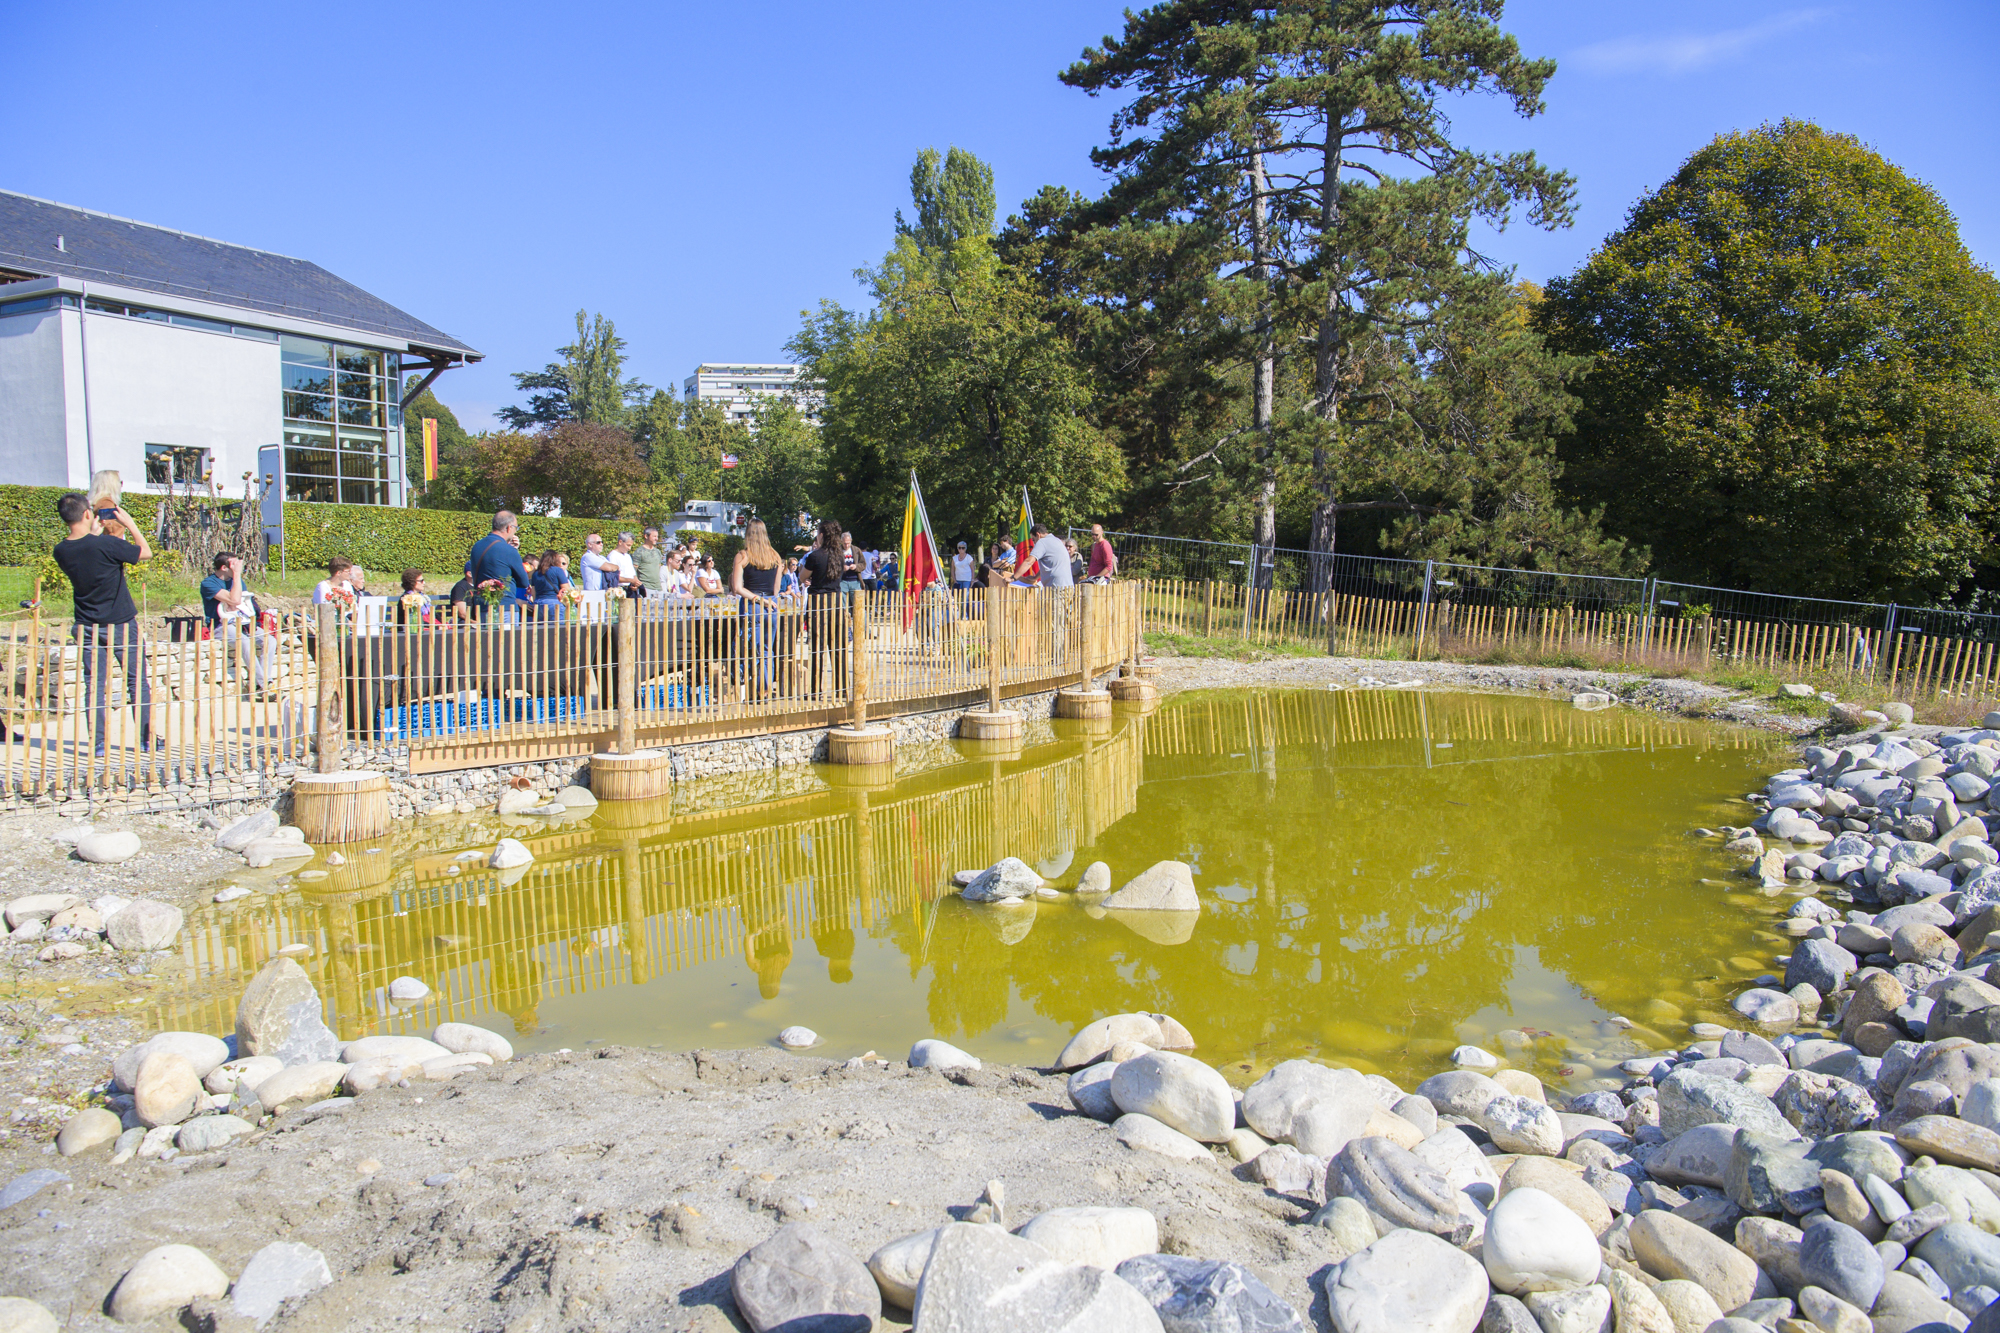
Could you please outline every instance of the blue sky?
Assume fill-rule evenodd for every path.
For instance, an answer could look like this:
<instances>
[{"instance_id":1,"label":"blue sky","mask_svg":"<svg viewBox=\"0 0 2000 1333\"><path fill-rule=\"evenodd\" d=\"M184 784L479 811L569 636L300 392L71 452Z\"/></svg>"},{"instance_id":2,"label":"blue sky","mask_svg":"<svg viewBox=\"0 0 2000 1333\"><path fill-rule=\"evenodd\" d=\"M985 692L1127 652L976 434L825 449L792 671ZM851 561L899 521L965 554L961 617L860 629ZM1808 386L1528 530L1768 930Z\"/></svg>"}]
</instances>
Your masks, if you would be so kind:
<instances>
[{"instance_id":1,"label":"blue sky","mask_svg":"<svg viewBox=\"0 0 2000 1333\"><path fill-rule=\"evenodd\" d=\"M0 187L311 259L488 353L484 365L447 374L437 389L476 428L515 396L507 372L541 366L568 336L578 307L605 312L629 341L632 373L675 390L699 360L777 359L804 309L824 297L860 304L852 270L885 251L916 152L957 143L993 163L1003 213L1044 183L1098 189L1087 149L1102 140L1110 107L1061 86L1055 72L1120 23L1121 5L1098 0L736 5L452 3L369 9L218 3L194 6L0 1L15 53L71 53L37 74L22 66L0 94ZM1718 132L1792 116L1856 134L1944 194L1980 262L2000 260L2000 166L1990 54L2000 36L2000 3L1948 0L1924 7L1578 0L1512 0L1505 19L1527 52L1560 60L1545 116L1528 123L1477 100L1456 112L1465 135L1486 147L1528 147L1580 178L1579 224L1557 235L1517 228L1490 240L1491 252L1538 281L1573 269L1621 219L1632 201Z\"/></svg>"}]
</instances>

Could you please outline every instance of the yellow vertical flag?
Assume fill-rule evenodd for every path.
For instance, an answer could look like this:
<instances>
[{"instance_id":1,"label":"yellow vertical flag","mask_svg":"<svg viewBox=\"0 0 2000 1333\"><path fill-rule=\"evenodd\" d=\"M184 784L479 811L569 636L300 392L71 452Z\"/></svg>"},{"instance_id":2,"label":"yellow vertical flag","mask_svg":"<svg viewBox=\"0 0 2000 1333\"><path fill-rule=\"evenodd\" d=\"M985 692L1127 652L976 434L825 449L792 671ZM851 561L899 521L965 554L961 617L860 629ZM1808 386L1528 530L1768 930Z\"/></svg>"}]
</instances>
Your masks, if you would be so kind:
<instances>
[{"instance_id":1,"label":"yellow vertical flag","mask_svg":"<svg viewBox=\"0 0 2000 1333\"><path fill-rule=\"evenodd\" d=\"M422 440L424 464L424 481L428 483L435 480L438 474L438 443L437 418L422 418Z\"/></svg>"}]
</instances>

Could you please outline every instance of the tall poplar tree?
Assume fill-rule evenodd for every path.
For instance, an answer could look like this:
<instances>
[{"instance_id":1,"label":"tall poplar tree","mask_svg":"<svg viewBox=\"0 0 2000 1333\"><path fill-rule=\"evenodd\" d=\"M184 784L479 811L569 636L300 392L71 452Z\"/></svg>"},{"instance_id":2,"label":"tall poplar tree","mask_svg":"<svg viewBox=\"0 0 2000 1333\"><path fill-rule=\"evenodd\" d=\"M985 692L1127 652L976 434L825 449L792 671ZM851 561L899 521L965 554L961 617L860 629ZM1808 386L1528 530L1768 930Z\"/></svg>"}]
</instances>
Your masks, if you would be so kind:
<instances>
[{"instance_id":1,"label":"tall poplar tree","mask_svg":"<svg viewBox=\"0 0 2000 1333\"><path fill-rule=\"evenodd\" d=\"M576 341L556 349L562 360L547 364L542 371L513 373L517 389L530 394L529 407L503 406L495 414L516 431L573 421L622 426L631 424L635 408L646 402L652 387L623 377L626 343L617 333L614 324L600 313L587 317L581 309L576 313Z\"/></svg>"}]
</instances>

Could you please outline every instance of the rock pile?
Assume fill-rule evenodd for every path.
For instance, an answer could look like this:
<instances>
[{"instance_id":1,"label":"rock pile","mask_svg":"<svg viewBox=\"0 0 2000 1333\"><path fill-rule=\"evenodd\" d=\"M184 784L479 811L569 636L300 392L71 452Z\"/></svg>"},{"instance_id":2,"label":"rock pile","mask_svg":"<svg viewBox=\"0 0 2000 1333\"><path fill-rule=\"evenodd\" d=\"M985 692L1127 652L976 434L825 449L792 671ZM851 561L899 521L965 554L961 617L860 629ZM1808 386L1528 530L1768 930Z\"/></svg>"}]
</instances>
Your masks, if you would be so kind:
<instances>
[{"instance_id":1,"label":"rock pile","mask_svg":"<svg viewBox=\"0 0 2000 1333\"><path fill-rule=\"evenodd\" d=\"M161 1032L114 1058L107 1107L86 1108L63 1123L55 1149L66 1157L111 1145L114 1162L210 1151L255 1132L273 1117L344 1105L349 1098L380 1088L448 1079L513 1058L512 1045L499 1034L464 1023L439 1023L429 1038L393 1035L366 1037L342 1043L323 1020L321 999L305 971L292 958L280 956L267 963L251 981L239 1003L235 1030L228 1038L193 1032Z\"/></svg>"},{"instance_id":2,"label":"rock pile","mask_svg":"<svg viewBox=\"0 0 2000 1333\"><path fill-rule=\"evenodd\" d=\"M6 904L4 917L9 939L16 942L47 941L37 955L42 962L58 962L96 952L142 952L172 947L185 921L181 909L165 902L108 895L85 901L80 895L61 893L38 893L15 898Z\"/></svg>"},{"instance_id":3,"label":"rock pile","mask_svg":"<svg viewBox=\"0 0 2000 1333\"><path fill-rule=\"evenodd\" d=\"M198 1248L181 1244L165 1244L145 1253L128 1269L112 1292L107 1307L112 1317L122 1323L141 1323L161 1315L177 1315L200 1302L229 1298L235 1315L251 1321L258 1329L268 1323L286 1301L302 1298L333 1282L331 1271L321 1252L295 1242L272 1242L253 1255L233 1285L226 1272ZM213 1316L182 1321L194 1326L214 1327Z\"/></svg>"}]
</instances>

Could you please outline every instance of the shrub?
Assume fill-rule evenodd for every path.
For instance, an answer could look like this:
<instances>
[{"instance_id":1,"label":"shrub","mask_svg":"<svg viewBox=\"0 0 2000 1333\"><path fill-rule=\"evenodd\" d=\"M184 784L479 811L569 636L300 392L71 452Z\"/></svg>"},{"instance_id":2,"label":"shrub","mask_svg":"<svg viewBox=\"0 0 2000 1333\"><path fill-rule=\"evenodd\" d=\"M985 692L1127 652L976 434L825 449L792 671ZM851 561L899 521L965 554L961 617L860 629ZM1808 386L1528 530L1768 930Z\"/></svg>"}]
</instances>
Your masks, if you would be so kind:
<instances>
[{"instance_id":1,"label":"shrub","mask_svg":"<svg viewBox=\"0 0 2000 1333\"><path fill-rule=\"evenodd\" d=\"M285 561L303 568L322 567L335 555L342 555L371 570L399 571L413 566L434 573L459 571L473 543L491 530L491 513L294 502L285 504ZM523 515L519 518L522 551L537 553L549 547L568 552L574 561L581 558L585 537L593 531L611 534L628 527L636 531L641 524L623 519L576 519Z\"/></svg>"}]
</instances>

